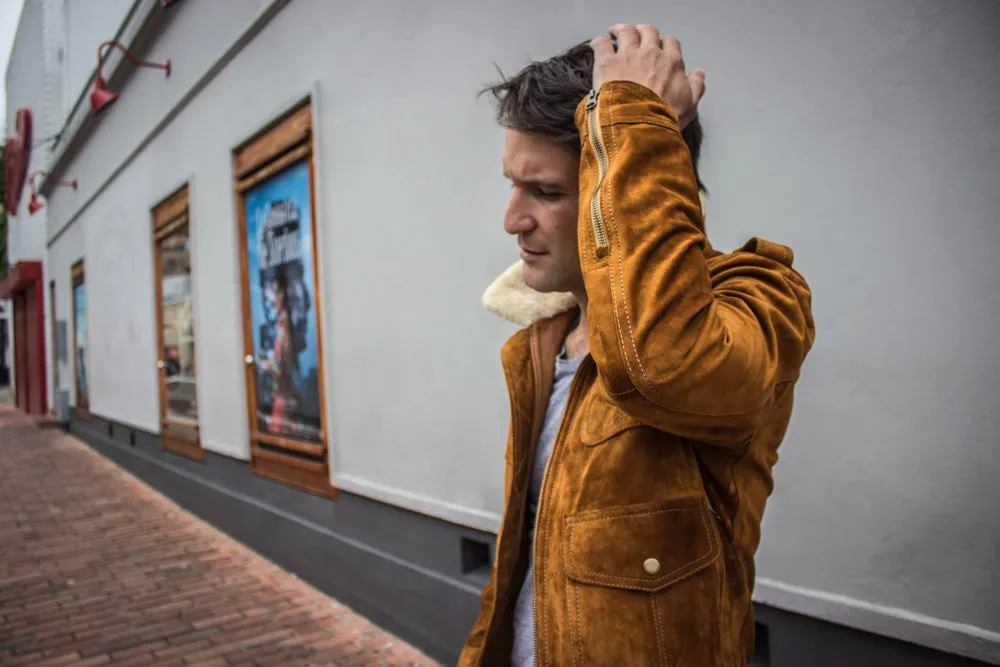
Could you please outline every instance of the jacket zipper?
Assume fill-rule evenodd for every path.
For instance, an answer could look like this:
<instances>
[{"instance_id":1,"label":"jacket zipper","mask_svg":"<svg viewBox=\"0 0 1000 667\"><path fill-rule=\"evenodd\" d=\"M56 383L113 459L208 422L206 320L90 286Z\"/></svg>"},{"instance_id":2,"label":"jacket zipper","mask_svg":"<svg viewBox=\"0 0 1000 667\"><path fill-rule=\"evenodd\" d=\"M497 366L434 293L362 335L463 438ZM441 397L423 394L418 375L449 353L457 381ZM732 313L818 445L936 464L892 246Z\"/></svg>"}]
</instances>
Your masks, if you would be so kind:
<instances>
[{"instance_id":1,"label":"jacket zipper","mask_svg":"<svg viewBox=\"0 0 1000 667\"><path fill-rule=\"evenodd\" d=\"M597 259L602 259L607 256L609 248L606 230L601 212L601 191L604 179L608 169L608 159L599 125L598 100L599 90L591 89L585 108L588 112L589 138L597 159L599 170L597 183L591 198L591 219L595 244L595 252Z\"/></svg>"},{"instance_id":2,"label":"jacket zipper","mask_svg":"<svg viewBox=\"0 0 1000 667\"><path fill-rule=\"evenodd\" d=\"M533 586L532 615L535 642L534 663L536 667L540 666L538 648L539 644L538 617L538 608L536 601L539 596L538 578L539 566L537 555L539 538L538 526L542 512L546 489L546 482L551 464L556 457L557 450L563 438L563 432L578 390L579 379L584 366L590 358L589 352L581 362L572 380L566 403L550 454L545 466L534 523L532 547Z\"/></svg>"}]
</instances>

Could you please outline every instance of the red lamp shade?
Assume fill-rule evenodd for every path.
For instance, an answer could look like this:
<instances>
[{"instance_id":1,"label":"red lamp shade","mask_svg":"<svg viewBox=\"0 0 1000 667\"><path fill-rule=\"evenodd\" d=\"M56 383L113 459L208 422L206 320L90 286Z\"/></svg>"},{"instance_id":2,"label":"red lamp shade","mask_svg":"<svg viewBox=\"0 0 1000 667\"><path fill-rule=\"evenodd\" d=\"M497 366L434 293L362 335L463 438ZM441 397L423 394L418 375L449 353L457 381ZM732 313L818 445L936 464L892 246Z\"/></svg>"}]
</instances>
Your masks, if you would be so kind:
<instances>
[{"instance_id":1,"label":"red lamp shade","mask_svg":"<svg viewBox=\"0 0 1000 667\"><path fill-rule=\"evenodd\" d=\"M145 67L163 69L168 78L171 72L171 62L168 58L164 63L159 63L139 60L124 46L119 42L110 40L101 43L98 48L98 63L95 75L94 82L90 97L92 112L97 113L111 104L117 99L118 94L108 90L106 82L102 75L102 68L104 60L104 47L114 47L120 49L127 60L139 67Z\"/></svg>"},{"instance_id":2,"label":"red lamp shade","mask_svg":"<svg viewBox=\"0 0 1000 667\"><path fill-rule=\"evenodd\" d=\"M90 96L92 111L96 113L116 101L118 94L108 90L106 84L102 76L97 75L95 79L93 87Z\"/></svg>"},{"instance_id":3,"label":"red lamp shade","mask_svg":"<svg viewBox=\"0 0 1000 667\"><path fill-rule=\"evenodd\" d=\"M45 206L35 193L32 193L27 207L30 215L33 215Z\"/></svg>"},{"instance_id":4,"label":"red lamp shade","mask_svg":"<svg viewBox=\"0 0 1000 667\"><path fill-rule=\"evenodd\" d=\"M37 194L36 181L38 176L49 176L48 172L44 171L34 171L28 177L28 182L30 183L31 193L30 199L27 207L30 215L33 215L44 207L44 203L40 199ZM53 180L49 181L55 186L64 186L71 187L76 191L78 187L78 182L76 178L70 181L62 180Z\"/></svg>"}]
</instances>

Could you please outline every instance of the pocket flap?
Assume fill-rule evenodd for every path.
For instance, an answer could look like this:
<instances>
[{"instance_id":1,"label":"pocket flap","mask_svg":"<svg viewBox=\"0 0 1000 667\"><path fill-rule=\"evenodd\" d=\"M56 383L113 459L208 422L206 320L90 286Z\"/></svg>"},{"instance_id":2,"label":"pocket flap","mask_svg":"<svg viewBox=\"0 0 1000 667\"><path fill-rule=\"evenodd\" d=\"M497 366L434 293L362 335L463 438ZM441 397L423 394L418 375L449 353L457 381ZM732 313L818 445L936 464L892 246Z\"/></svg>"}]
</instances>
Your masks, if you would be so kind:
<instances>
[{"instance_id":1,"label":"pocket flap","mask_svg":"<svg viewBox=\"0 0 1000 667\"><path fill-rule=\"evenodd\" d=\"M712 517L707 502L702 497L672 501L666 504L638 505L607 510L591 510L566 517L566 535L563 547L564 567L570 579L580 582L614 588L653 592L662 590L708 567L720 554L719 538L711 523Z\"/></svg>"},{"instance_id":2,"label":"pocket flap","mask_svg":"<svg viewBox=\"0 0 1000 667\"><path fill-rule=\"evenodd\" d=\"M593 392L587 399L581 410L584 415L580 429L580 439L585 446L593 446L601 443L627 430L643 426L642 422L635 419L608 399L600 392Z\"/></svg>"}]
</instances>

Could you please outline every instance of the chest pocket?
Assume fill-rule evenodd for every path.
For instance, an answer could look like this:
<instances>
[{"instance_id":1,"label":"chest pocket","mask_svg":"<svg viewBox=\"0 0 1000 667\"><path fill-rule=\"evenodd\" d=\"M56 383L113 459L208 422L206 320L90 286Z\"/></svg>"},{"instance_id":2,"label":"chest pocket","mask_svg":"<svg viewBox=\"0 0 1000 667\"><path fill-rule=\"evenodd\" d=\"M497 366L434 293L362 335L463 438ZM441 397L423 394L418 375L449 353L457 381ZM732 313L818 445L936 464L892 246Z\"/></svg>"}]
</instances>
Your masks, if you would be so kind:
<instances>
[{"instance_id":1,"label":"chest pocket","mask_svg":"<svg viewBox=\"0 0 1000 667\"><path fill-rule=\"evenodd\" d=\"M702 498L680 498L664 503L646 504L580 512L566 517L563 544L563 566L567 579L567 594L570 619L567 651L574 659L571 664L593 666L664 667L678 665L723 665L718 649L721 632L721 545L707 505Z\"/></svg>"},{"instance_id":2,"label":"chest pocket","mask_svg":"<svg viewBox=\"0 0 1000 667\"><path fill-rule=\"evenodd\" d=\"M564 568L570 579L587 584L649 592L660 591L708 567L720 556L720 544L707 503L702 499L672 500L669 504L644 505L582 512L567 517L564 550Z\"/></svg>"}]
</instances>

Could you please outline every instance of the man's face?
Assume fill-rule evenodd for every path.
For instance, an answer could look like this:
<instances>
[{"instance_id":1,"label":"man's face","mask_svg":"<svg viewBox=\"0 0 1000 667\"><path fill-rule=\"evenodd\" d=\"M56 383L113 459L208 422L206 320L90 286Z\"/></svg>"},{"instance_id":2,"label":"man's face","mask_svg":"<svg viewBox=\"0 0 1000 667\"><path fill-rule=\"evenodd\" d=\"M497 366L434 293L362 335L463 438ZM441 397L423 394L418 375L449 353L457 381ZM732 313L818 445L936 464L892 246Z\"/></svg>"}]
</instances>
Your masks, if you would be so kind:
<instances>
[{"instance_id":1,"label":"man's face","mask_svg":"<svg viewBox=\"0 0 1000 667\"><path fill-rule=\"evenodd\" d=\"M504 218L504 228L509 234L516 235L524 264L523 276L529 287L542 292L561 291L582 292L584 286L579 260L577 230L579 157L544 137L508 129L503 156L504 175L512 182L512 192Z\"/></svg>"}]
</instances>

